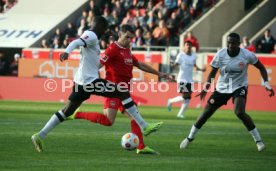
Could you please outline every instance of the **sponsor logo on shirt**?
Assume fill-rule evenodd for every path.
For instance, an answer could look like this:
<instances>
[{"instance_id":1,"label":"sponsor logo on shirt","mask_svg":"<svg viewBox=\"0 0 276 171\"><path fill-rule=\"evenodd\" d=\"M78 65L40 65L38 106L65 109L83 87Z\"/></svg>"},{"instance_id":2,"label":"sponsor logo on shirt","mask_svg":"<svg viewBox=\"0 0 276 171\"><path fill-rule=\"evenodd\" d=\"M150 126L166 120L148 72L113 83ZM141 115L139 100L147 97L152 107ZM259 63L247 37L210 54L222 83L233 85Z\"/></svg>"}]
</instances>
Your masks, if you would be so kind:
<instances>
[{"instance_id":1,"label":"sponsor logo on shirt","mask_svg":"<svg viewBox=\"0 0 276 171\"><path fill-rule=\"evenodd\" d=\"M110 105L111 107L115 107L116 106L116 102L114 101L110 101Z\"/></svg>"},{"instance_id":2,"label":"sponsor logo on shirt","mask_svg":"<svg viewBox=\"0 0 276 171\"><path fill-rule=\"evenodd\" d=\"M245 64L242 62L240 62L239 65L240 68L243 68Z\"/></svg>"},{"instance_id":3,"label":"sponsor logo on shirt","mask_svg":"<svg viewBox=\"0 0 276 171\"><path fill-rule=\"evenodd\" d=\"M108 60L108 56L107 56L104 54L100 56L101 61L106 62Z\"/></svg>"},{"instance_id":4,"label":"sponsor logo on shirt","mask_svg":"<svg viewBox=\"0 0 276 171\"><path fill-rule=\"evenodd\" d=\"M125 58L124 61L125 64L128 65L133 65L133 61L132 58Z\"/></svg>"}]
</instances>

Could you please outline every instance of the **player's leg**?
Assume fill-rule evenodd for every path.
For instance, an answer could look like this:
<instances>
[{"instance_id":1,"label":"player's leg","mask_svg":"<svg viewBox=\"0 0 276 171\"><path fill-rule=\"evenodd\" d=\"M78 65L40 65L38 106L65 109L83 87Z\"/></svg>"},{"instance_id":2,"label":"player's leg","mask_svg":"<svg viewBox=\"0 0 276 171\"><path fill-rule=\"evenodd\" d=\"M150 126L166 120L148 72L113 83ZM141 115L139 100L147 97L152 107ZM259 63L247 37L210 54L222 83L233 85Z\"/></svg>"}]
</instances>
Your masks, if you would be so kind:
<instances>
[{"instance_id":1,"label":"player's leg","mask_svg":"<svg viewBox=\"0 0 276 171\"><path fill-rule=\"evenodd\" d=\"M76 109L80 106L82 102L89 98L90 95L82 91L81 90L81 87L76 88L76 86L73 87L73 91L71 94L69 98L69 100L64 108L64 109L58 111L54 113L42 129L37 133L33 135L32 136L31 138L36 150L39 152L42 152L43 150L43 139L45 139L48 133L54 128L62 122L69 116L73 114ZM80 90L80 91L74 91L76 90Z\"/></svg>"},{"instance_id":2,"label":"player's leg","mask_svg":"<svg viewBox=\"0 0 276 171\"><path fill-rule=\"evenodd\" d=\"M74 115L74 119L83 119L88 120L95 123L98 123L105 126L112 126L115 121L117 111L121 103L121 102L119 99L115 98L105 98L104 103L104 110L103 114L98 112L76 112Z\"/></svg>"},{"instance_id":3,"label":"player's leg","mask_svg":"<svg viewBox=\"0 0 276 171\"><path fill-rule=\"evenodd\" d=\"M130 118L131 122L130 121L131 125L131 132L137 135L139 140L139 145L138 145L136 153L139 154L157 154L159 155L160 153L151 148L144 143L143 135L141 129L134 119L132 119L132 117L125 111L123 107L120 107L120 111L125 115Z\"/></svg>"},{"instance_id":4,"label":"player's leg","mask_svg":"<svg viewBox=\"0 0 276 171\"><path fill-rule=\"evenodd\" d=\"M98 79L96 80L92 83L98 86L100 91L95 91L91 93L93 94L100 95L100 96L117 98L121 100L123 105L125 109L130 115L137 123L143 131L142 131L145 136L146 136L156 131L160 128L163 123L163 122L154 123L152 124L148 124L142 117L140 113L134 103L132 99L128 90L124 89L122 89L115 84L110 82L106 80L100 79Z\"/></svg>"},{"instance_id":5,"label":"player's leg","mask_svg":"<svg viewBox=\"0 0 276 171\"><path fill-rule=\"evenodd\" d=\"M183 149L187 148L191 141L192 142L194 139L196 134L199 130L207 121L215 112L215 111L223 105L227 103L227 102L231 97L231 95L223 94L219 93L215 91L209 99L201 115L198 117L196 122L192 127L189 133L188 137L183 140L180 145L180 148Z\"/></svg>"},{"instance_id":6,"label":"player's leg","mask_svg":"<svg viewBox=\"0 0 276 171\"><path fill-rule=\"evenodd\" d=\"M184 101L177 115L178 118L184 118L184 114L189 105L191 97L192 92L191 83L188 83L184 85L186 86L182 88L182 92L181 92L183 96Z\"/></svg>"},{"instance_id":7,"label":"player's leg","mask_svg":"<svg viewBox=\"0 0 276 171\"><path fill-rule=\"evenodd\" d=\"M182 102L184 100L182 96L180 95L178 96L177 96L173 98L168 99L167 103L167 107L168 111L171 111L172 109L172 105L173 103Z\"/></svg>"},{"instance_id":8,"label":"player's leg","mask_svg":"<svg viewBox=\"0 0 276 171\"><path fill-rule=\"evenodd\" d=\"M234 111L236 115L243 123L253 138L256 143L258 151L262 151L265 147L265 146L259 133L251 117L245 112L246 104L246 100L247 90L242 88L235 91L235 93L233 98L234 106Z\"/></svg>"},{"instance_id":9,"label":"player's leg","mask_svg":"<svg viewBox=\"0 0 276 171\"><path fill-rule=\"evenodd\" d=\"M175 103L184 101L183 96L182 94L173 98L168 99L167 103L167 107L168 111L171 111L172 109L172 104ZM177 86L177 90L180 94L183 88L181 87L185 84L181 82L182 83L177 84L178 88Z\"/></svg>"}]
</instances>

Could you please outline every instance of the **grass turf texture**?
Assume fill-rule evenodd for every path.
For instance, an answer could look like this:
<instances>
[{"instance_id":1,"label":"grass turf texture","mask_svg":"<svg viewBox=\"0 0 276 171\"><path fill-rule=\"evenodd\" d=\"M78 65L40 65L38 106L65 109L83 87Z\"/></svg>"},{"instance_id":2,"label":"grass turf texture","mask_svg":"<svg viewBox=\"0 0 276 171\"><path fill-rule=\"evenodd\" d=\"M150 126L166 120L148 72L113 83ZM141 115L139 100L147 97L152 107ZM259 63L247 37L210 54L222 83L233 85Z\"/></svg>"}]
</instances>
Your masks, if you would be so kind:
<instances>
[{"instance_id":1,"label":"grass turf texture","mask_svg":"<svg viewBox=\"0 0 276 171\"><path fill-rule=\"evenodd\" d=\"M182 120L175 118L179 108L173 108L172 112L168 112L166 108L154 107L140 107L140 111L148 122L164 121L164 124L160 131L145 138L146 144L160 152L161 156L151 155L138 155L133 151L127 151L122 149L120 145L121 138L123 134L130 131L130 124L129 119L118 113L115 124L111 127L106 127L83 120L66 121L54 129L48 136L45 141L46 148L43 153L36 153L30 139L31 135L41 129L55 111L56 111L65 105L61 103L49 103L6 101L0 101L0 170L106 170L104 171L113 170L183 170L247 170L251 171L260 170L264 171L275 170L276 166L276 112L260 112L252 111L248 112L252 117L260 132L266 144L266 149L262 152L258 152L252 138L248 132L232 111L224 110L218 110L215 114L199 132L194 142L185 150L180 150L179 145L182 140L189 132L192 125L201 111L200 109L187 109L186 118ZM84 104L81 109L84 111L102 111L102 106L98 105Z\"/></svg>"}]
</instances>

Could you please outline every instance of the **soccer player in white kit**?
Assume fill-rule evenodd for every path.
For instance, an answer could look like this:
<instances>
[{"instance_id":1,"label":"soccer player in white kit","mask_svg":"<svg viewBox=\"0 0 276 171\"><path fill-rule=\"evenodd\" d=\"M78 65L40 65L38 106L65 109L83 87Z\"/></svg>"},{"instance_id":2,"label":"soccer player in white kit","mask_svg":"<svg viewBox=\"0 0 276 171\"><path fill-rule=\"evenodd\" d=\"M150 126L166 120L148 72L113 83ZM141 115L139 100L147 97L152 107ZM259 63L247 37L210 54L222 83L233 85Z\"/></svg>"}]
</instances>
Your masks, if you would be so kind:
<instances>
[{"instance_id":1,"label":"soccer player in white kit","mask_svg":"<svg viewBox=\"0 0 276 171\"><path fill-rule=\"evenodd\" d=\"M63 61L68 59L69 53L79 46L81 47L81 53L80 64L77 72L74 78L74 86L72 92L66 105L63 109L56 112L52 116L42 129L39 132L32 135L31 139L34 145L37 152L43 152L43 141L46 137L49 132L75 112L76 109L81 105L83 101L89 99L92 94L107 97L111 97L120 99L125 109L141 128L143 135L147 136L151 133L158 130L161 126L163 122L154 123L150 124L145 121L141 116L130 95L129 91L126 90L113 83L103 79L99 78L98 72L100 65L100 53L99 40L101 36L105 34L105 33L108 28L108 23L104 17L98 16L94 18L93 23L90 30L85 31L80 38L75 40L69 44L64 53L60 54L60 60Z\"/></svg>"},{"instance_id":2,"label":"soccer player in white kit","mask_svg":"<svg viewBox=\"0 0 276 171\"><path fill-rule=\"evenodd\" d=\"M236 33L230 33L227 38L227 48L224 48L218 51L211 63L212 69L208 77L207 82L206 90L201 91L197 96L200 96L201 99L204 99L210 86L211 82L215 77L218 70L220 70L220 75L217 82L215 92L211 95L205 108L202 114L198 118L195 124L193 125L187 138L186 138L181 142L180 147L181 149L185 149L194 139L197 132L214 113L217 109L226 104L231 97L234 105L234 112L236 115L243 123L252 136L257 146L258 151L262 151L265 147L261 137L253 121L249 115L245 112L246 104L248 81L247 71L249 63L259 69L261 75L263 79L266 90L270 92L269 96L271 97L274 96L274 91L268 82L268 78L266 69L263 65L257 58L254 54L247 50L239 47L240 43L240 36Z\"/></svg>"},{"instance_id":3,"label":"soccer player in white kit","mask_svg":"<svg viewBox=\"0 0 276 171\"><path fill-rule=\"evenodd\" d=\"M179 111L177 115L178 118L184 118L184 114L189 105L191 97L192 92L193 78L192 80L194 66L198 71L205 71L205 67L204 69L200 69L196 64L196 55L192 50L192 42L188 41L184 41L184 47L183 52L180 52L177 56L174 66L179 65L179 71L177 79L178 86L178 90L181 95L173 98L168 99L167 106L168 110L171 111L172 105L174 103L179 102L183 102Z\"/></svg>"}]
</instances>

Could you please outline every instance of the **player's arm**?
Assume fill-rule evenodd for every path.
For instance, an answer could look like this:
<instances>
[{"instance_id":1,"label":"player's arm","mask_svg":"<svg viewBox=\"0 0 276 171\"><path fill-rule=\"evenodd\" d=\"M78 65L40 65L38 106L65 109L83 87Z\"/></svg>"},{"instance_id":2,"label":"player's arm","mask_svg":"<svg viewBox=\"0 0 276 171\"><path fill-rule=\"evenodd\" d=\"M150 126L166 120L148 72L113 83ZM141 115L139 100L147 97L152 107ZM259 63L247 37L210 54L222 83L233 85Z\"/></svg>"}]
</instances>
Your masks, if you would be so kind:
<instances>
[{"instance_id":1,"label":"player's arm","mask_svg":"<svg viewBox=\"0 0 276 171\"><path fill-rule=\"evenodd\" d=\"M205 72L206 70L206 68L199 68L195 63L194 66L198 72L199 71Z\"/></svg>"},{"instance_id":2,"label":"player's arm","mask_svg":"<svg viewBox=\"0 0 276 171\"><path fill-rule=\"evenodd\" d=\"M203 100L204 100L205 97L207 93L207 91L210 87L211 84L215 77L217 73L219 68L212 67L212 68L208 76L207 80L206 85L202 91L200 93L195 96L195 97L200 96L200 99Z\"/></svg>"},{"instance_id":3,"label":"player's arm","mask_svg":"<svg viewBox=\"0 0 276 171\"><path fill-rule=\"evenodd\" d=\"M273 89L269 84L268 79L268 75L266 69L262 63L258 60L254 65L257 69L259 69L261 75L264 81L264 85L266 89L266 90L270 92L269 96L271 97L275 95L273 94L275 94Z\"/></svg>"},{"instance_id":4,"label":"player's arm","mask_svg":"<svg viewBox=\"0 0 276 171\"><path fill-rule=\"evenodd\" d=\"M63 62L63 61L68 59L69 53L70 53L76 48L80 46L86 46L86 44L84 40L80 38L78 39L77 39L71 42L67 47L65 51L65 52L60 54L60 61Z\"/></svg>"},{"instance_id":5,"label":"player's arm","mask_svg":"<svg viewBox=\"0 0 276 171\"><path fill-rule=\"evenodd\" d=\"M135 64L134 62L134 66L135 66L141 70L145 72L146 72L159 76L159 77L169 79L167 80L172 80L172 79L168 74L160 72L153 68L149 65L145 64L147 63L140 62L136 62Z\"/></svg>"}]
</instances>

